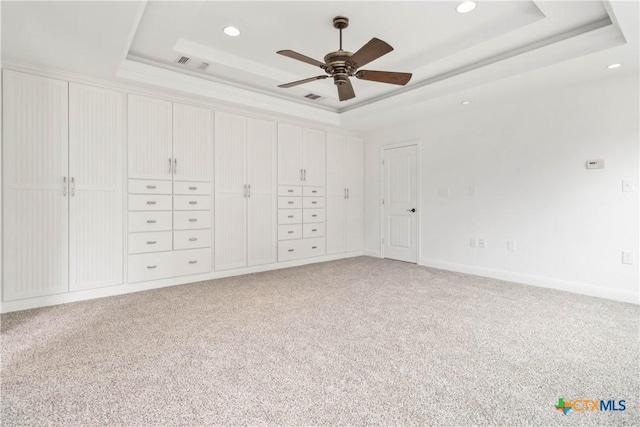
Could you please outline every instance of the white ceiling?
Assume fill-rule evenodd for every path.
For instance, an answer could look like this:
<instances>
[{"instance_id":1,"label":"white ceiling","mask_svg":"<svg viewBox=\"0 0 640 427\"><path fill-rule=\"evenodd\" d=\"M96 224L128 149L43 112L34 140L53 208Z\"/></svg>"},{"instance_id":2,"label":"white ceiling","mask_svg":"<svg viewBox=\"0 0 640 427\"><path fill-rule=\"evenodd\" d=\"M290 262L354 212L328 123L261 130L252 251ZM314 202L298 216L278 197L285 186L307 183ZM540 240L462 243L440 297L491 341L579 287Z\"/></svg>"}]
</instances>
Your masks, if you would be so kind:
<instances>
[{"instance_id":1,"label":"white ceiling","mask_svg":"<svg viewBox=\"0 0 640 427\"><path fill-rule=\"evenodd\" d=\"M486 98L492 85L519 84L523 91L607 75L607 61L625 63L619 73L638 72L638 2L578 1L479 1L475 10L465 15L454 11L459 1L395 1L179 2L2 2L2 58L112 79L124 78L146 84L163 86L225 101L363 130L457 104L462 97L473 97L475 89ZM356 99L340 103L331 79L283 90L276 85L321 74L316 67L275 54L276 50L291 49L322 61L325 54L338 48L338 33L330 22L335 15L347 15L351 24L343 33L343 48L354 51L375 36L391 44L396 50L367 65L366 69L412 72L414 77L406 87L355 80ZM221 29L231 24L243 31L239 37L227 37ZM194 58L187 67L174 63L180 54ZM309 101L303 96L311 92L325 97L318 101ZM203 60L211 65L205 72L192 68Z\"/></svg>"}]
</instances>

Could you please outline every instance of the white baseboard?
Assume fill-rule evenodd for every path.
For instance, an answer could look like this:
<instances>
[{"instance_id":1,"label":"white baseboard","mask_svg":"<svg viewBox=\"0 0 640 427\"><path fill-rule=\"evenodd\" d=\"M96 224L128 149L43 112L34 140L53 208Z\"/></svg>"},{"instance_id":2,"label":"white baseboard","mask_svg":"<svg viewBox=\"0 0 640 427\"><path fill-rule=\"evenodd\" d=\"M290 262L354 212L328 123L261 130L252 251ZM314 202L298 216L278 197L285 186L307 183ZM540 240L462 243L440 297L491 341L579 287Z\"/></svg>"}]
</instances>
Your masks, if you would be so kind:
<instances>
[{"instance_id":1,"label":"white baseboard","mask_svg":"<svg viewBox=\"0 0 640 427\"><path fill-rule=\"evenodd\" d=\"M420 259L419 265L434 268L452 271L496 279L540 287L553 289L602 298L618 301L639 304L640 293L636 292L613 289L594 285L551 278L531 275L470 265L460 264L437 260L427 259Z\"/></svg>"},{"instance_id":2,"label":"white baseboard","mask_svg":"<svg viewBox=\"0 0 640 427\"><path fill-rule=\"evenodd\" d=\"M379 258L382 258L382 256L381 252L377 250L373 250L365 249L364 251L364 255L367 256Z\"/></svg>"},{"instance_id":3,"label":"white baseboard","mask_svg":"<svg viewBox=\"0 0 640 427\"><path fill-rule=\"evenodd\" d=\"M364 255L364 251L336 254L313 258L290 261L222 271L215 271L210 273L151 281L113 286L88 290L72 292L5 302L0 303L0 313L4 313L81 301L126 294L160 288L229 277L255 273L323 262L360 256Z\"/></svg>"}]
</instances>

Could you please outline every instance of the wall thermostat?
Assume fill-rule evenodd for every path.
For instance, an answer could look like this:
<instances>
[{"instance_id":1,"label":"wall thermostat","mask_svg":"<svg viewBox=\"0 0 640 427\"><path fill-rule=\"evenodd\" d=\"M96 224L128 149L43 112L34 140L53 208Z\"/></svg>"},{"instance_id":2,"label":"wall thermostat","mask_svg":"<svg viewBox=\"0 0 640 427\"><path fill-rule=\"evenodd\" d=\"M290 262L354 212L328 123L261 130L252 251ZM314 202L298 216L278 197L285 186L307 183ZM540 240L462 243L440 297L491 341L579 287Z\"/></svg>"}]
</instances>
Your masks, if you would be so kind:
<instances>
[{"instance_id":1,"label":"wall thermostat","mask_svg":"<svg viewBox=\"0 0 640 427\"><path fill-rule=\"evenodd\" d=\"M589 169L600 169L604 168L604 160L602 159L598 159L596 160L588 160L586 163L586 168Z\"/></svg>"}]
</instances>

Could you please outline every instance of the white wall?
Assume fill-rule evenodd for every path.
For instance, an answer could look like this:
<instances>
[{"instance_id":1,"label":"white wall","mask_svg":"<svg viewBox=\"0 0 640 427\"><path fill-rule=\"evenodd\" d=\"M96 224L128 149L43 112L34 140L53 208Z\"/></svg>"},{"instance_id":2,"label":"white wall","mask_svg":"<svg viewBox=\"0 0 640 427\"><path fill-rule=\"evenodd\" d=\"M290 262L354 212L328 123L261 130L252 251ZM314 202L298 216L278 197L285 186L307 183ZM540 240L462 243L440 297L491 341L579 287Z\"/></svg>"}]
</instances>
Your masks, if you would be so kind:
<instances>
[{"instance_id":1,"label":"white wall","mask_svg":"<svg viewBox=\"0 0 640 427\"><path fill-rule=\"evenodd\" d=\"M420 176L421 187L419 253L419 264L638 303L639 271L639 137L638 75L630 73L621 77L523 97L516 93L491 101L476 100L452 114L425 117L422 121L369 135L365 142L366 222L366 253L380 255L380 149L382 145L417 139L421 140ZM586 159L605 159L605 170L586 170ZM635 252L635 265L622 264L622 250ZM487 239L487 249L470 248L471 237ZM622 179L634 180L635 192L622 192ZM445 198L437 194L440 187L450 187L451 195ZM516 252L507 251L507 240L516 240ZM468 189L477 186L477 196L471 196Z\"/></svg>"}]
</instances>

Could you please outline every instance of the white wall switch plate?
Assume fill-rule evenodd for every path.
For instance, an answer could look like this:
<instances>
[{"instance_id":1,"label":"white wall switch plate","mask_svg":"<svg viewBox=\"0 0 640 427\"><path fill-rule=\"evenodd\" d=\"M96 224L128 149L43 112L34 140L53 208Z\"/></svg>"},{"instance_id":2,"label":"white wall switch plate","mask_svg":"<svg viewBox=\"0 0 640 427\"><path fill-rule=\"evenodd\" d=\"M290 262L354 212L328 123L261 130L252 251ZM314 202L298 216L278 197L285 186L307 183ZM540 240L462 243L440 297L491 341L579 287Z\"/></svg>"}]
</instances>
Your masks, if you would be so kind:
<instances>
[{"instance_id":1,"label":"white wall switch plate","mask_svg":"<svg viewBox=\"0 0 640 427\"><path fill-rule=\"evenodd\" d=\"M588 160L586 163L586 168L589 169L600 169L604 168L604 160L602 159L596 159L594 160Z\"/></svg>"},{"instance_id":2,"label":"white wall switch plate","mask_svg":"<svg viewBox=\"0 0 640 427\"><path fill-rule=\"evenodd\" d=\"M624 252L623 250L622 255L622 263L625 264L633 265L634 263L634 256L633 252Z\"/></svg>"},{"instance_id":3,"label":"white wall switch plate","mask_svg":"<svg viewBox=\"0 0 640 427\"><path fill-rule=\"evenodd\" d=\"M631 180L623 180L622 183L622 191L625 192L633 192L634 190L634 182Z\"/></svg>"},{"instance_id":4,"label":"white wall switch plate","mask_svg":"<svg viewBox=\"0 0 640 427\"><path fill-rule=\"evenodd\" d=\"M516 242L513 240L509 240L507 245L508 251L515 251L516 249Z\"/></svg>"},{"instance_id":5,"label":"white wall switch plate","mask_svg":"<svg viewBox=\"0 0 640 427\"><path fill-rule=\"evenodd\" d=\"M481 248L486 248L486 240L483 238L479 239L478 240L478 247Z\"/></svg>"},{"instance_id":6,"label":"white wall switch plate","mask_svg":"<svg viewBox=\"0 0 640 427\"><path fill-rule=\"evenodd\" d=\"M470 241L470 247L475 248L477 247L477 239L473 238L471 238Z\"/></svg>"}]
</instances>

